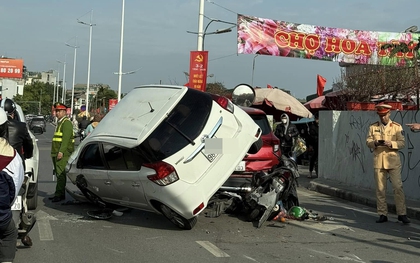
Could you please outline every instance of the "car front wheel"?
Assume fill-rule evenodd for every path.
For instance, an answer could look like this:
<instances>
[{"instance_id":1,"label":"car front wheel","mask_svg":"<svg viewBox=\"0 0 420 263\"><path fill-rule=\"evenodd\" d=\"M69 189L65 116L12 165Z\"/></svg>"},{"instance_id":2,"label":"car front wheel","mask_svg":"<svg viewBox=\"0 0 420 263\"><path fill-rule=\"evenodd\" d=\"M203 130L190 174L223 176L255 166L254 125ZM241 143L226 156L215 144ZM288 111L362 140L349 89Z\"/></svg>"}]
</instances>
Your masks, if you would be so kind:
<instances>
[{"instance_id":1,"label":"car front wheel","mask_svg":"<svg viewBox=\"0 0 420 263\"><path fill-rule=\"evenodd\" d=\"M191 230L195 225L197 221L197 217L194 217L190 219L186 219L175 212L167 206L161 203L160 208L160 209L163 215L175 225L181 229L186 230Z\"/></svg>"}]
</instances>

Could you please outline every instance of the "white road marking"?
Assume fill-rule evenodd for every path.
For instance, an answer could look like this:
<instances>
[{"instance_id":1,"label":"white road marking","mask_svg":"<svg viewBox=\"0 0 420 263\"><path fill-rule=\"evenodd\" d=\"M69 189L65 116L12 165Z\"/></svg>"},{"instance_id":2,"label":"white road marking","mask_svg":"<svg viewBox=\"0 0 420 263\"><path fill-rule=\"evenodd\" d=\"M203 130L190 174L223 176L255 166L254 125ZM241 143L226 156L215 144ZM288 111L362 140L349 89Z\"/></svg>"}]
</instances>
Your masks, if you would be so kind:
<instances>
[{"instance_id":1,"label":"white road marking","mask_svg":"<svg viewBox=\"0 0 420 263\"><path fill-rule=\"evenodd\" d=\"M50 223L49 221L52 220L58 220L58 219L52 216L41 210L39 210L36 214L38 230L39 230L39 236L41 241L53 241L54 239Z\"/></svg>"},{"instance_id":2,"label":"white road marking","mask_svg":"<svg viewBox=\"0 0 420 263\"><path fill-rule=\"evenodd\" d=\"M256 260L255 259L245 255L243 255L244 257L255 262L259 262L258 263L260 262Z\"/></svg>"},{"instance_id":3,"label":"white road marking","mask_svg":"<svg viewBox=\"0 0 420 263\"><path fill-rule=\"evenodd\" d=\"M229 255L217 247L215 245L208 241L196 241L196 243L197 243L214 255L216 257L230 257Z\"/></svg>"},{"instance_id":4,"label":"white road marking","mask_svg":"<svg viewBox=\"0 0 420 263\"><path fill-rule=\"evenodd\" d=\"M311 249L307 249L310 251L321 254L325 255L329 257L331 257L335 259L348 261L352 261L362 263L366 263L366 262L361 260L360 258L353 254L350 256L353 256L353 258L345 256L336 256L326 252Z\"/></svg>"}]
</instances>

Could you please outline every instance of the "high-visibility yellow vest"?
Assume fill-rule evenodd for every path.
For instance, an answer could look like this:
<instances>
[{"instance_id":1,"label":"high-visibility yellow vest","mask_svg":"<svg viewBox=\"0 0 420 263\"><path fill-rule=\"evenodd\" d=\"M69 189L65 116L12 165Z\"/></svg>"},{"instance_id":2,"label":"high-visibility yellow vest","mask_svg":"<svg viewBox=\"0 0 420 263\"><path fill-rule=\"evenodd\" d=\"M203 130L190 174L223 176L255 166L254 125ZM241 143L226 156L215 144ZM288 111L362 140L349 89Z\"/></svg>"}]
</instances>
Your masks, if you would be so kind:
<instances>
[{"instance_id":1,"label":"high-visibility yellow vest","mask_svg":"<svg viewBox=\"0 0 420 263\"><path fill-rule=\"evenodd\" d=\"M74 150L74 141L75 143L74 137L73 126L69 119L65 116L61 122L60 122L55 130L54 135L52 141L51 155L55 157L58 152L62 152L64 156L70 156L70 155ZM70 139L66 141L65 139L63 142L63 133L69 133L70 135Z\"/></svg>"}]
</instances>

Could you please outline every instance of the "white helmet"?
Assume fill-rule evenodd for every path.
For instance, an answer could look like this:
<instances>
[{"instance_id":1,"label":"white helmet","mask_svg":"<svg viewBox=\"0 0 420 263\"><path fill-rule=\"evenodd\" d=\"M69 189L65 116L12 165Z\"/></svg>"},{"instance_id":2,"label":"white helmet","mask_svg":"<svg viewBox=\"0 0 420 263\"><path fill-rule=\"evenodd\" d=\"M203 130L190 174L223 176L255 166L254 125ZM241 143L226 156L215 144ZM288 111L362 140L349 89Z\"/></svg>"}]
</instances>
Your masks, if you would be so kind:
<instances>
[{"instance_id":1,"label":"white helmet","mask_svg":"<svg viewBox=\"0 0 420 263\"><path fill-rule=\"evenodd\" d=\"M7 115L3 108L0 108L0 125L3 125L8 120Z\"/></svg>"}]
</instances>

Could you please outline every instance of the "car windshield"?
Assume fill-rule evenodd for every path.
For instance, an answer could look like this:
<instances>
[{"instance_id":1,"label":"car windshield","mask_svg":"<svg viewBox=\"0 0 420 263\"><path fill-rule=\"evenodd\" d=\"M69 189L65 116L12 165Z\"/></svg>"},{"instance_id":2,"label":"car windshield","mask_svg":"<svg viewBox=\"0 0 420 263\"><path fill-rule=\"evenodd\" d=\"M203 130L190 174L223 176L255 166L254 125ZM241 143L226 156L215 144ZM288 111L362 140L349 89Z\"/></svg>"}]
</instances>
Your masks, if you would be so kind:
<instances>
[{"instance_id":1,"label":"car windshield","mask_svg":"<svg viewBox=\"0 0 420 263\"><path fill-rule=\"evenodd\" d=\"M260 115L250 114L251 117L257 125L261 128L262 132L262 135L266 135L270 133L271 132L271 128L270 127L267 119L265 115Z\"/></svg>"},{"instance_id":2,"label":"car windshield","mask_svg":"<svg viewBox=\"0 0 420 263\"><path fill-rule=\"evenodd\" d=\"M147 139L136 148L139 153L144 159L143 161L147 163L151 163L162 160L177 152L195 140L201 133L208 119L212 105L212 99L210 95L193 89L189 89L184 96L173 110L169 113L167 118L153 131Z\"/></svg>"}]
</instances>

